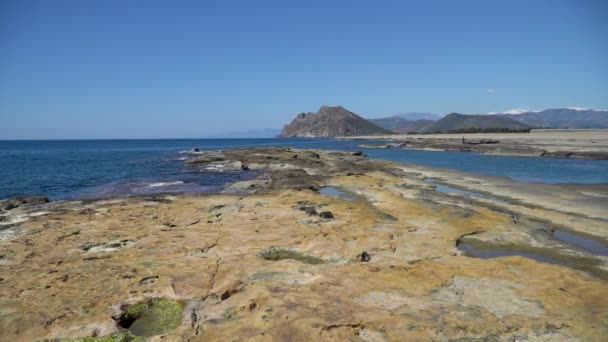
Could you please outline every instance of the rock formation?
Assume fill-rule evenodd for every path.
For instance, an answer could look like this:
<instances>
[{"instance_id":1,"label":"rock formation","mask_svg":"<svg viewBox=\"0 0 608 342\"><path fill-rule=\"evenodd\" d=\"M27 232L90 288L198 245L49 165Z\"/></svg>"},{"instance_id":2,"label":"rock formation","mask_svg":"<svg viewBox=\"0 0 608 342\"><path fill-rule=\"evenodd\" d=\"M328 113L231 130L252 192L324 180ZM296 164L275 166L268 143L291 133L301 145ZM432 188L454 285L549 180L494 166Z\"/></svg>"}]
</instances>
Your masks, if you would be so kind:
<instances>
[{"instance_id":1,"label":"rock formation","mask_svg":"<svg viewBox=\"0 0 608 342\"><path fill-rule=\"evenodd\" d=\"M296 117L290 124L285 126L280 135L282 137L327 137L384 134L391 134L392 132L376 125L365 119L351 112L340 106L322 106L317 113L299 113Z\"/></svg>"}]
</instances>

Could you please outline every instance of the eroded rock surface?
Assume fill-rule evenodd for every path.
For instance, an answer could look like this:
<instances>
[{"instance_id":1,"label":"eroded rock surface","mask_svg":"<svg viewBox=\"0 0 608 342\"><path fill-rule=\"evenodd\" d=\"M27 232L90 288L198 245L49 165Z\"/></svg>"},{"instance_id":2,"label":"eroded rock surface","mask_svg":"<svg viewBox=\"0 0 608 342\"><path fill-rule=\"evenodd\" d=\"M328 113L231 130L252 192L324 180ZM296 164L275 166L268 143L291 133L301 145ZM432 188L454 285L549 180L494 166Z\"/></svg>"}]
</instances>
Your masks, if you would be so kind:
<instances>
[{"instance_id":1,"label":"eroded rock surface","mask_svg":"<svg viewBox=\"0 0 608 342\"><path fill-rule=\"evenodd\" d=\"M265 341L336 341L487 340L602 341L608 334L608 289L605 278L576 264L567 266L550 264L518 256L485 259L466 256L455 246L462 237L548 249L559 249L561 253L585 253L538 233L541 224L560 224L579 232L576 221L588 228L587 232L604 242L608 234L604 220L522 203L510 205L439 193L419 174L394 163L368 160L362 154L272 148L201 153L189 162L203 166L218 162L239 169L243 163L260 172L260 179L222 194L135 197L100 201L66 202L46 208L45 215L33 215L11 225L12 233L0 240L0 340L12 341L113 336L155 341L223 341L242 340ZM358 195L354 200L320 194L318 189L330 185ZM590 266L601 268L605 260L594 255ZM143 316L142 330L130 328ZM333 219L318 217L321 212L331 212ZM121 319L133 312L131 325Z\"/></svg>"}]
</instances>

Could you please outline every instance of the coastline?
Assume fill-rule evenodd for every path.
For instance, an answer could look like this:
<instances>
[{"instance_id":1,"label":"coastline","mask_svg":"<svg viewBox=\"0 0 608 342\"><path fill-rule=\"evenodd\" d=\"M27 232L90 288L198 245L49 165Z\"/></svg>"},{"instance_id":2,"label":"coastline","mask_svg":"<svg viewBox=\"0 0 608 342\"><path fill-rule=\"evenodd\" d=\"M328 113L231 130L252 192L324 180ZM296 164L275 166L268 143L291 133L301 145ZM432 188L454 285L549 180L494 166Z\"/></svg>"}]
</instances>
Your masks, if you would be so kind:
<instances>
[{"instance_id":1,"label":"coastline","mask_svg":"<svg viewBox=\"0 0 608 342\"><path fill-rule=\"evenodd\" d=\"M407 135L403 134L387 135L340 137L340 139L369 140L386 140L389 144L374 146L379 148L393 147L433 151L450 151L473 152L498 155L527 156L561 158L569 158L574 159L578 158L604 160L608 159L608 130L534 130L530 133L473 133L451 134L427 134ZM371 145L362 144L368 148L375 147Z\"/></svg>"},{"instance_id":2,"label":"coastline","mask_svg":"<svg viewBox=\"0 0 608 342\"><path fill-rule=\"evenodd\" d=\"M2 237L0 324L8 339L45 339L107 336L126 332L115 320L127 306L153 297L179 301L183 309L175 328L163 332L164 340L224 340L237 336L261 341L299 339L348 340L394 340L466 338L489 339L601 340L608 332L604 319L608 313L608 257L558 239L553 235L557 230L588 238L604 246L608 241L606 204L608 189L605 185L557 185L515 182L508 179L366 158L362 153L284 148L257 148L205 152L187 161L191 165L208 166L220 162L228 169L260 171L261 177L232 184L221 194L169 194L81 201L65 201L20 206L4 212L3 232L12 231ZM486 258L468 256L464 245L487 251L508 251L519 255ZM444 192L452 188L481 195L472 197L459 192ZM539 255L552 262L543 262L521 255ZM339 191L318 191L330 187ZM439 192L438 185L450 187Z\"/></svg>"}]
</instances>

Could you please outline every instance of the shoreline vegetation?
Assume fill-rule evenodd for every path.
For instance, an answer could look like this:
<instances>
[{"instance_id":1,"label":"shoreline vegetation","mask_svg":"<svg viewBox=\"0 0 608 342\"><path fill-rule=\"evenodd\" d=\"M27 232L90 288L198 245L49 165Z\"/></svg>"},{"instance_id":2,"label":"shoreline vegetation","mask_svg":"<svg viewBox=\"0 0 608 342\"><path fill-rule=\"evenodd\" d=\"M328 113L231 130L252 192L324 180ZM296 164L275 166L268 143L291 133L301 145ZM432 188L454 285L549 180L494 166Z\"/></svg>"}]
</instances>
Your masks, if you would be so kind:
<instances>
[{"instance_id":1,"label":"shoreline vegetation","mask_svg":"<svg viewBox=\"0 0 608 342\"><path fill-rule=\"evenodd\" d=\"M193 152L185 163L200 166L222 165L226 170L256 170L260 177L231 184L220 194L165 194L96 200L48 202L40 198L0 201L0 290L0 329L7 340L111 341L135 340L200 341L240 338L264 341L309 340L345 341L422 340L572 340L601 341L608 333L605 318L608 314L608 230L608 185L518 183L509 179L367 158L363 152L266 148ZM552 149L574 148L578 154L586 151L590 144L606 144L602 135L552 143ZM542 146L553 133L530 140L529 146ZM510 142L521 150L521 133ZM481 139L478 134L466 139Z\"/></svg>"}]
</instances>

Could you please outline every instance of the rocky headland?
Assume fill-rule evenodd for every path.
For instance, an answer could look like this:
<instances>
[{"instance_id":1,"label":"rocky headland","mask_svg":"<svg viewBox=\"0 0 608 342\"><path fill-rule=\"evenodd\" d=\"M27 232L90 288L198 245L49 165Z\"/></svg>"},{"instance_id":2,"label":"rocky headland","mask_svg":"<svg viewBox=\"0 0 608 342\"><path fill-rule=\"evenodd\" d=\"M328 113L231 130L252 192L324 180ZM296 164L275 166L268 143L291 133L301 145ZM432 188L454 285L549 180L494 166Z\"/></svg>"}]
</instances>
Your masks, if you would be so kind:
<instances>
[{"instance_id":1,"label":"rocky headland","mask_svg":"<svg viewBox=\"0 0 608 342\"><path fill-rule=\"evenodd\" d=\"M194 152L188 164L260 172L257 179L236 183L217 194L143 196L97 200L47 202L41 198L0 201L0 328L2 341L308 341L317 340L330 341L603 341L608 334L608 211L608 189L604 186L522 184L503 179L368 159L363 153L279 148Z\"/></svg>"},{"instance_id":2,"label":"rocky headland","mask_svg":"<svg viewBox=\"0 0 608 342\"><path fill-rule=\"evenodd\" d=\"M290 124L286 125L281 132L280 137L330 137L359 135L390 134L393 132L375 124L340 106L322 106L318 112L299 113Z\"/></svg>"}]
</instances>

